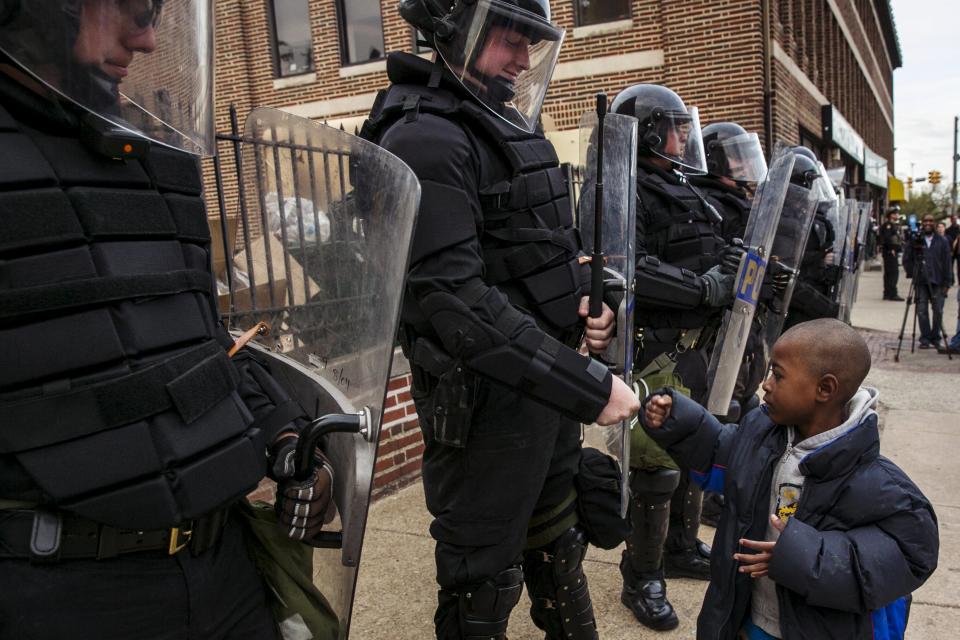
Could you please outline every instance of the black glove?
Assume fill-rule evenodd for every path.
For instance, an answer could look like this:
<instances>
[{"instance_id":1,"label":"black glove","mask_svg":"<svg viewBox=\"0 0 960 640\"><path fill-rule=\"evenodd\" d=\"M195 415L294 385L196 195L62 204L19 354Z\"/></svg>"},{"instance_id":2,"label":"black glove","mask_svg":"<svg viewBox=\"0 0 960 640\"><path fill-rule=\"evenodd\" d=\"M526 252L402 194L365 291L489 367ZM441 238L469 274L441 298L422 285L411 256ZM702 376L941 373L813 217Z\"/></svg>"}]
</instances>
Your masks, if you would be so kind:
<instances>
[{"instance_id":1,"label":"black glove","mask_svg":"<svg viewBox=\"0 0 960 640\"><path fill-rule=\"evenodd\" d=\"M782 313L783 309L783 297L795 272L778 261L771 261L768 265L766 270L760 292L759 299L763 302L776 313Z\"/></svg>"},{"instance_id":2,"label":"black glove","mask_svg":"<svg viewBox=\"0 0 960 640\"><path fill-rule=\"evenodd\" d=\"M743 242L740 238L732 238L730 244L721 249L720 258L720 266L723 273L731 275L736 275L743 256L746 252Z\"/></svg>"},{"instance_id":3,"label":"black glove","mask_svg":"<svg viewBox=\"0 0 960 640\"><path fill-rule=\"evenodd\" d=\"M270 467L270 476L277 481L275 508L281 523L287 527L289 537L298 540L308 540L320 533L324 524L331 521L335 513L332 497L334 475L332 467L327 459L318 448L314 453L314 467L310 476L302 481L294 479L296 446L299 439L297 434L289 432L280 436L273 445L269 459Z\"/></svg>"},{"instance_id":4,"label":"black glove","mask_svg":"<svg viewBox=\"0 0 960 640\"><path fill-rule=\"evenodd\" d=\"M702 289L702 304L713 307L725 307L731 304L733 297L733 290L735 282L735 275L724 273L719 265L713 267L705 273L698 277Z\"/></svg>"}]
</instances>

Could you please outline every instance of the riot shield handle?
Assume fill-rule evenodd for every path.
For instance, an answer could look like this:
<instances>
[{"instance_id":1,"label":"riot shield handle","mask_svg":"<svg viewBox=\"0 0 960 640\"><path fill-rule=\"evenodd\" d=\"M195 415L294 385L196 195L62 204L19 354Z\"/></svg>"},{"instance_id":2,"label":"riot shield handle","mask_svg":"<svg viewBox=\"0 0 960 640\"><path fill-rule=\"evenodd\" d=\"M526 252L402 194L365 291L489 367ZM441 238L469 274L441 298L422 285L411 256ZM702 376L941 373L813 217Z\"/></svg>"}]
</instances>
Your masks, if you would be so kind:
<instances>
[{"instance_id":1,"label":"riot shield handle","mask_svg":"<svg viewBox=\"0 0 960 640\"><path fill-rule=\"evenodd\" d=\"M604 288L604 259L602 247L603 195L603 153L604 121L607 109L607 97L603 92L596 94L596 111L598 119L597 138L596 175L594 229L594 244L591 259L591 291L589 301L589 317L594 318L601 317Z\"/></svg>"},{"instance_id":2,"label":"riot shield handle","mask_svg":"<svg viewBox=\"0 0 960 640\"><path fill-rule=\"evenodd\" d=\"M294 478L299 481L303 481L309 478L315 467L314 452L321 438L329 434L339 432L361 434L365 440L370 441L372 435L370 410L366 408L361 412L350 414L328 414L315 419L302 430L296 447Z\"/></svg>"},{"instance_id":3,"label":"riot shield handle","mask_svg":"<svg viewBox=\"0 0 960 640\"><path fill-rule=\"evenodd\" d=\"M339 432L360 434L368 443L375 438L370 408L365 408L356 414L328 414L314 420L303 429L299 438L295 454L295 465L294 478L300 481L308 479L313 472L316 463L313 454L321 438L329 434ZM313 537L302 542L316 548L342 549L343 545L343 531L322 531Z\"/></svg>"}]
</instances>

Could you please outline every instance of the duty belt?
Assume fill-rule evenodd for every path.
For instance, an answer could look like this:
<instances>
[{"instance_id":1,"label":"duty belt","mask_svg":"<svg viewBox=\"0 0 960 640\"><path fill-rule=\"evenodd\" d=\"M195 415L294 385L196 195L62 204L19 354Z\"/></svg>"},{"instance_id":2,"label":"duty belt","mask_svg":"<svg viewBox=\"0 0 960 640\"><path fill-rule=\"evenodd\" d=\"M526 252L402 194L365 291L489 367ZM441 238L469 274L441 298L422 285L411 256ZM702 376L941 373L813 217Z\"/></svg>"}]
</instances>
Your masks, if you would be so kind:
<instances>
[{"instance_id":1,"label":"duty belt","mask_svg":"<svg viewBox=\"0 0 960 640\"><path fill-rule=\"evenodd\" d=\"M195 556L213 547L219 539L228 515L228 508L215 511L203 517L173 528L152 530L137 530L116 528L52 509L0 509L0 558L24 558L36 562L53 562L77 559L108 559L123 554L153 551L172 556L186 548Z\"/></svg>"}]
</instances>

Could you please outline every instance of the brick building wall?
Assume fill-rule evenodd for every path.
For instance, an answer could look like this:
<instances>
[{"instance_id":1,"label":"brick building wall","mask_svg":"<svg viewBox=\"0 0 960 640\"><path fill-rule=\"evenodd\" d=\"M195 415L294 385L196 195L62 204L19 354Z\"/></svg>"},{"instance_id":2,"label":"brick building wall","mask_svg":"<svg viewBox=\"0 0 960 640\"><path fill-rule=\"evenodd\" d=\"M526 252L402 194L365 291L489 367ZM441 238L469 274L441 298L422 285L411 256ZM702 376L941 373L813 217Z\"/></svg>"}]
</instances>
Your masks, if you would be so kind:
<instances>
[{"instance_id":1,"label":"brick building wall","mask_svg":"<svg viewBox=\"0 0 960 640\"><path fill-rule=\"evenodd\" d=\"M871 149L887 159L893 171L892 76L900 58L886 0L686 0L682 3L659 0L630 0L630 19L590 26L575 25L574 0L552 0L553 21L568 31L543 109L544 126L563 160L576 161L576 129L581 113L593 108L595 92L604 91L612 98L623 87L642 82L666 84L700 110L701 123L733 119L765 139L763 6L766 1L771 19L771 90L773 139L790 144L801 143L801 132L815 141L822 136L821 105L832 104L842 113ZM273 106L353 130L369 110L377 90L388 86L384 60L352 65L341 65L337 0L308 0L314 69L302 75L278 78L275 71L270 0L216 0L217 83L216 110L218 132L229 130L229 104L235 104L242 118L254 106ZM409 373L400 369L391 382L375 477L374 495L382 495L417 478L423 447L409 391ZM413 30L398 16L396 0L380 0L385 51L415 51ZM237 211L232 152L222 157L226 211ZM205 167L208 186L212 186L212 165ZM216 207L215 190L207 189L211 205ZM829 165L832 151L822 148Z\"/></svg>"}]
</instances>

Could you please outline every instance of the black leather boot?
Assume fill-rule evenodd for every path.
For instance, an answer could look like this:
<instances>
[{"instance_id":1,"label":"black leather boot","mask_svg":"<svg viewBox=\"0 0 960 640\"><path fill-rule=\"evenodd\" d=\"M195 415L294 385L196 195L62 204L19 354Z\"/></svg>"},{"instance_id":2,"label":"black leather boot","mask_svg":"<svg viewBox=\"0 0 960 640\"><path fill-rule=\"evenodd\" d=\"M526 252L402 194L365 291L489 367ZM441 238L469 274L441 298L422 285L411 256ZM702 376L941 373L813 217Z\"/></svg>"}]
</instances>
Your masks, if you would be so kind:
<instances>
[{"instance_id":1,"label":"black leather boot","mask_svg":"<svg viewBox=\"0 0 960 640\"><path fill-rule=\"evenodd\" d=\"M703 493L701 488L687 478L682 480L671 501L670 524L664 551L664 567L666 577L672 578L681 577L704 580L710 580L710 547L697 538L700 523Z\"/></svg>"},{"instance_id":2,"label":"black leather boot","mask_svg":"<svg viewBox=\"0 0 960 640\"><path fill-rule=\"evenodd\" d=\"M664 469L656 472L635 472L631 484L632 497L630 507L632 529L619 567L624 580L621 602L630 609L640 623L653 630L667 630L676 628L680 621L667 598L663 570L663 544L667 533L669 514L669 497L678 480L679 472Z\"/></svg>"}]
</instances>

